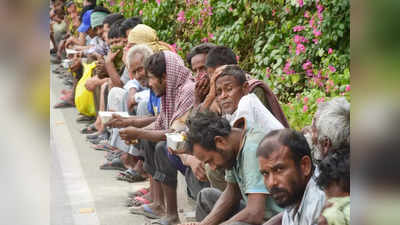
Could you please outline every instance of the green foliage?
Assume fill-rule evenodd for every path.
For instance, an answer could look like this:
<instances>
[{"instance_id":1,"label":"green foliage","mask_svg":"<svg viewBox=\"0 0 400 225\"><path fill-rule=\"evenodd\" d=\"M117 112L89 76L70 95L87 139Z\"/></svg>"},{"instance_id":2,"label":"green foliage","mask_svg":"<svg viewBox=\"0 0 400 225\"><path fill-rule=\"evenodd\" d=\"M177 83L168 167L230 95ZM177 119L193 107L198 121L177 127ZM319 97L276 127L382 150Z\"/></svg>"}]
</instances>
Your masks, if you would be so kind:
<instances>
[{"instance_id":1,"label":"green foliage","mask_svg":"<svg viewBox=\"0 0 400 225\"><path fill-rule=\"evenodd\" d=\"M238 56L241 67L257 78L266 81L280 100L292 127L299 129L310 123L318 98L326 100L339 95L345 95L349 100L350 74L349 70L350 60L350 5L349 0L252 0L159 0L160 4L153 0L130 0L126 1L98 0L115 12L121 12L127 17L141 15L144 23L157 30L160 40L176 45L177 53L184 57L191 48L205 41L231 47ZM306 104L302 100L305 96L309 99ZM305 105L308 109L302 112ZM300 1L305 3L300 6Z\"/></svg>"}]
</instances>

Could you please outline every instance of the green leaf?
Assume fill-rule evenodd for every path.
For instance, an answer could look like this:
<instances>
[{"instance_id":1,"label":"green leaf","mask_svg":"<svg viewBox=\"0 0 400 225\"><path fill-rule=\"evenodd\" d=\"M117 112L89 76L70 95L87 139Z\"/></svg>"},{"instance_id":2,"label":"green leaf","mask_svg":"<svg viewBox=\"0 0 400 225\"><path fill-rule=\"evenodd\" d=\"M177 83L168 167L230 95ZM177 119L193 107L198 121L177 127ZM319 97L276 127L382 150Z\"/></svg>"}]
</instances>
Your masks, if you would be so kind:
<instances>
[{"instance_id":1,"label":"green leaf","mask_svg":"<svg viewBox=\"0 0 400 225\"><path fill-rule=\"evenodd\" d=\"M300 78L300 74L294 74L290 75L292 83L295 84L299 82L301 77Z\"/></svg>"}]
</instances>

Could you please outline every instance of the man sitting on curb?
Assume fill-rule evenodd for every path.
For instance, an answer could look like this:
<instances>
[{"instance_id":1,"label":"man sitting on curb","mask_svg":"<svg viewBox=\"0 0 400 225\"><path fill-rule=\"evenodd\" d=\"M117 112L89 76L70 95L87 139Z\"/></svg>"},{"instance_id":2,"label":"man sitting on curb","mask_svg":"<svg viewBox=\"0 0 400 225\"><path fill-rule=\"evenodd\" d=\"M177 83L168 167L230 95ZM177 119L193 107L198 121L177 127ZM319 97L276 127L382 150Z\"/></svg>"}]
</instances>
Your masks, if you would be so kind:
<instances>
[{"instance_id":1,"label":"man sitting on curb","mask_svg":"<svg viewBox=\"0 0 400 225\"><path fill-rule=\"evenodd\" d=\"M274 217L264 225L276 224L289 225L312 225L317 223L320 214L325 204L325 193L317 186L315 172L316 170L311 158L311 154L309 146L304 136L298 132L290 129L274 130L264 137L259 145L257 152L260 167L260 171L264 177L265 186L270 190L272 197L280 207L285 208L284 212Z\"/></svg>"},{"instance_id":2,"label":"man sitting on curb","mask_svg":"<svg viewBox=\"0 0 400 225\"><path fill-rule=\"evenodd\" d=\"M202 190L197 197L196 218L202 225L215 224L262 224L270 218L281 211L270 196L269 192L265 187L262 181L262 176L259 171L256 155L257 146L261 139L265 136L266 132L257 128L253 128L251 124L248 124L244 118L238 119L232 128L228 121L224 118L219 117L216 113L210 112L199 112L192 117L186 122L189 129L187 137L187 141L193 154L204 163L208 163L212 169L227 169L226 180L228 183L226 189L222 192L214 188L207 188Z\"/></svg>"}]
</instances>

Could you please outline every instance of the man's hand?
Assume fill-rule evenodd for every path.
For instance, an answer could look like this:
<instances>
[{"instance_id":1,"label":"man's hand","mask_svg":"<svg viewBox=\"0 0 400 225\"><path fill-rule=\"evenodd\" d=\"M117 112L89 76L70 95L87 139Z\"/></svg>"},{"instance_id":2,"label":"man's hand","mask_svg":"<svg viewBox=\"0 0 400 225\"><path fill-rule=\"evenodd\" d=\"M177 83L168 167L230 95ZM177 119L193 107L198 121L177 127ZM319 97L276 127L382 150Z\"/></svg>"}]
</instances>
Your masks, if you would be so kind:
<instances>
[{"instance_id":1,"label":"man's hand","mask_svg":"<svg viewBox=\"0 0 400 225\"><path fill-rule=\"evenodd\" d=\"M189 165L191 168L193 172L197 179L203 182L209 181L208 180L206 174L205 168L205 164L196 158L194 157L192 157L189 163Z\"/></svg>"},{"instance_id":2,"label":"man's hand","mask_svg":"<svg viewBox=\"0 0 400 225\"><path fill-rule=\"evenodd\" d=\"M196 82L195 87L195 105L197 105L201 103L207 95L209 93L210 87L210 83L207 77L204 77Z\"/></svg>"},{"instance_id":3,"label":"man's hand","mask_svg":"<svg viewBox=\"0 0 400 225\"><path fill-rule=\"evenodd\" d=\"M106 65L112 65L110 64L114 65L113 61L120 51L120 49L118 49L118 50L114 52L110 51L108 53L105 60Z\"/></svg>"},{"instance_id":4,"label":"man's hand","mask_svg":"<svg viewBox=\"0 0 400 225\"><path fill-rule=\"evenodd\" d=\"M133 127L130 127L123 129L119 131L120 136L122 140L124 140L127 145L134 144L137 142L138 136L141 130L142 129L140 129Z\"/></svg>"},{"instance_id":5,"label":"man's hand","mask_svg":"<svg viewBox=\"0 0 400 225\"><path fill-rule=\"evenodd\" d=\"M128 126L127 122L127 118L124 118L117 114L112 114L112 116L111 120L106 123L105 126L108 126L114 128L124 128Z\"/></svg>"}]
</instances>

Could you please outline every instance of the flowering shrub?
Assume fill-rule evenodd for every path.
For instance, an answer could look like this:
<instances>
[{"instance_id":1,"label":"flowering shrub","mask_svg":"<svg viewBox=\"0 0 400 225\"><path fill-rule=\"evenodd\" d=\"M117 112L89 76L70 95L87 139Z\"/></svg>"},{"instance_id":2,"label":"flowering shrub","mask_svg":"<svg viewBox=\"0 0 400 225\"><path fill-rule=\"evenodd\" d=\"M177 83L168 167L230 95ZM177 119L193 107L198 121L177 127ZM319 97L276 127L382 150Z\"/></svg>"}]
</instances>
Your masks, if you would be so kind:
<instances>
[{"instance_id":1,"label":"flowering shrub","mask_svg":"<svg viewBox=\"0 0 400 225\"><path fill-rule=\"evenodd\" d=\"M141 15L143 22L157 30L160 39L173 45L181 56L185 57L188 51L194 46L203 42L212 42L216 44L231 47L238 56L240 66L257 78L266 81L277 95L293 128L299 129L310 123L318 101L326 101L333 97L341 95L346 96L350 101L350 5L349 0L259 0L255 1L245 0L129 0L99 0L114 12L121 12L127 17Z\"/></svg>"}]
</instances>

